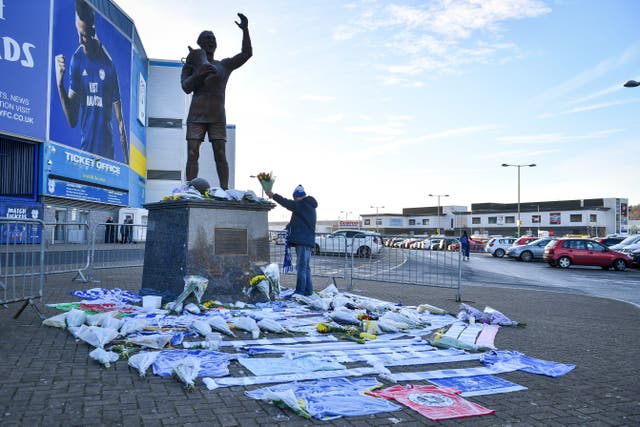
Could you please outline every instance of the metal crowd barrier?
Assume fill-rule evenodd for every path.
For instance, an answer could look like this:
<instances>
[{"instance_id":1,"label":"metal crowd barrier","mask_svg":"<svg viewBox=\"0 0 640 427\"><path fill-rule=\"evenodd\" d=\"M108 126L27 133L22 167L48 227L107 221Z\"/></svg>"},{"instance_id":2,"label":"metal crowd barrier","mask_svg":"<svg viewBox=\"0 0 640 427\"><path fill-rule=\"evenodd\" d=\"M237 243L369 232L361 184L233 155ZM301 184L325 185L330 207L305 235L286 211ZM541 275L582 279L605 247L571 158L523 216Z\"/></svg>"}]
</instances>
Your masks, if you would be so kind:
<instances>
[{"instance_id":1,"label":"metal crowd barrier","mask_svg":"<svg viewBox=\"0 0 640 427\"><path fill-rule=\"evenodd\" d=\"M23 302L22 306L14 316L16 319L28 305L35 309L41 319L45 318L33 301L37 299L41 299L43 294L45 257L44 232L44 222L39 220L8 218L2 217L0 221L0 304L6 305L10 303Z\"/></svg>"},{"instance_id":2,"label":"metal crowd barrier","mask_svg":"<svg viewBox=\"0 0 640 427\"><path fill-rule=\"evenodd\" d=\"M345 279L349 291L353 289L353 279L362 280L398 283L455 289L457 302L461 300L462 254L458 239L448 238L440 244L437 237L426 243L426 238L413 238L411 242L407 236L384 235L381 242L372 242L372 238L357 234L349 238L342 236L328 238L329 235L317 233L316 238L316 247L311 258L311 268L313 276L329 277L335 282L336 278ZM285 250L284 241L276 237L271 243L271 261L282 265ZM292 264L294 269L290 274L295 274L295 247L291 249ZM271 236L278 236L278 231L270 231ZM391 242L397 242L396 246L388 244Z\"/></svg>"},{"instance_id":3,"label":"metal crowd barrier","mask_svg":"<svg viewBox=\"0 0 640 427\"><path fill-rule=\"evenodd\" d=\"M341 236L340 238L336 238L334 242L329 243L322 251L314 250L310 261L311 272L313 276L327 277L331 278L334 283L336 278L347 279L346 275L349 270L350 257L344 249L347 244L347 239ZM285 251L284 240L279 236L279 232L275 231L271 231L269 235L273 236L270 248L270 254L271 262L279 264L282 267ZM293 270L290 274L295 275L296 257L296 251L294 246L290 250ZM315 236L319 237L324 237L327 235L322 233Z\"/></svg>"},{"instance_id":4,"label":"metal crowd barrier","mask_svg":"<svg viewBox=\"0 0 640 427\"><path fill-rule=\"evenodd\" d=\"M133 224L101 223L94 226L91 233L89 264L88 268L85 274L88 280L92 280L92 271L101 269L141 267L144 265L144 257L147 229L147 225Z\"/></svg>"},{"instance_id":5,"label":"metal crowd barrier","mask_svg":"<svg viewBox=\"0 0 640 427\"><path fill-rule=\"evenodd\" d=\"M411 238L404 236L384 235L383 240L385 244L378 254L374 253L371 257L362 259L354 257L352 267L351 278L375 281L389 282L456 289L456 301L461 301L462 254L459 240L454 238L427 237L417 238ZM395 241L395 245L390 243Z\"/></svg>"},{"instance_id":6,"label":"metal crowd barrier","mask_svg":"<svg viewBox=\"0 0 640 427\"><path fill-rule=\"evenodd\" d=\"M46 245L45 262L45 274L77 273L73 280L79 279L84 282L88 281L85 275L86 270L89 268L90 258L90 244L89 228L86 223L70 222L57 222L53 223L44 223L45 227L43 239Z\"/></svg>"}]
</instances>

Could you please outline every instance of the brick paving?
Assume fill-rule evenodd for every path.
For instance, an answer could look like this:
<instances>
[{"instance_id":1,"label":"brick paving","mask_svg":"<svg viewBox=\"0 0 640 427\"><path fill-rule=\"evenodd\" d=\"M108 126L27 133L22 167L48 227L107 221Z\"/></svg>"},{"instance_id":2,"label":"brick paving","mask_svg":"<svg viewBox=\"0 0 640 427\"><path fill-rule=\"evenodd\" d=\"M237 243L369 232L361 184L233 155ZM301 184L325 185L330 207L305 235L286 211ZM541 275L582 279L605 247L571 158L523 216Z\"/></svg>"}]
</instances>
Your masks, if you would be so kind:
<instances>
[{"instance_id":1,"label":"brick paving","mask_svg":"<svg viewBox=\"0 0 640 427\"><path fill-rule=\"evenodd\" d=\"M617 301L570 294L479 286L465 286L462 294L465 302L481 309L488 305L514 319L528 323L526 328L501 328L494 342L499 349L520 351L533 357L578 365L575 370L558 379L517 372L503 374L499 376L529 388L524 391L467 398L474 402L495 410L495 415L446 421L435 423L408 409L371 416L344 418L328 422L305 420L290 412L245 396L244 391L258 387L231 387L210 391L199 381L194 392L187 392L177 380L147 374L143 379L122 360L105 369L89 358L90 346L83 342L77 342L67 331L42 326L34 310L28 307L17 320L12 318L21 305L13 303L0 311L0 425L133 426L205 425L226 426L277 426L330 425L340 426L431 425L507 426L516 425L547 426L640 426L640 382L638 358L640 354L640 310L633 305ZM64 274L47 276L43 301L37 304L47 317L59 313L41 303L74 301L69 291L96 286L140 290L142 268L96 271L100 284L86 284L72 281L73 275ZM357 281L352 292L410 305L428 303L456 312L460 303L454 302L454 290L406 285ZM478 365L471 362L414 367L397 367L391 371L428 370ZM316 279L316 289L322 289L325 279ZM291 285L291 277L285 277L284 285ZM231 371L241 369L232 362Z\"/></svg>"}]
</instances>

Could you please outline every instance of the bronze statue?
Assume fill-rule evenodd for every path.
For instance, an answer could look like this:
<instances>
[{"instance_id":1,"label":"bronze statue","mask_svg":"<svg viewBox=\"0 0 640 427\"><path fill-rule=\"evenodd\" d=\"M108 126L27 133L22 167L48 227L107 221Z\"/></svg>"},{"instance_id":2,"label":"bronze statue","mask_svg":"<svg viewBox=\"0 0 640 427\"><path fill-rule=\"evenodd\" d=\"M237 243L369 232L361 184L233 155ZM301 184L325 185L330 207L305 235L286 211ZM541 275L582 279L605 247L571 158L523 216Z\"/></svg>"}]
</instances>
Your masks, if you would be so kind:
<instances>
[{"instance_id":1,"label":"bronze statue","mask_svg":"<svg viewBox=\"0 0 640 427\"><path fill-rule=\"evenodd\" d=\"M198 176L198 169L199 149L207 133L213 148L216 169L221 188L228 189L229 169L225 151L226 135L225 92L228 79L232 71L243 65L252 55L252 48L248 28L248 19L243 14L237 13L241 21L236 23L243 33L242 48L240 53L230 58L226 58L220 61L214 60L213 56L217 46L216 39L212 31L204 31L200 33L197 43L201 49L193 49L189 46L190 51L182 68L181 79L182 87L186 94L193 93L192 99L188 116L186 137L188 146L188 156L186 168L186 180L190 181Z\"/></svg>"}]
</instances>

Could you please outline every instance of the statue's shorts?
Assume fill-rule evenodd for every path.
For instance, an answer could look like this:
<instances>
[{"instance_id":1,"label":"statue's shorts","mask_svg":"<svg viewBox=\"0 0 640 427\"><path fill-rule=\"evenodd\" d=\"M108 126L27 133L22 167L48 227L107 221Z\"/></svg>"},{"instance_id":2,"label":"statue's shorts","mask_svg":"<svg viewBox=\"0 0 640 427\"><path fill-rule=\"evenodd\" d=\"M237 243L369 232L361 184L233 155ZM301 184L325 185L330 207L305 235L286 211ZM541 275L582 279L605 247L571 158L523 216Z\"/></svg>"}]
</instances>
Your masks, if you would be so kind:
<instances>
[{"instance_id":1,"label":"statue's shorts","mask_svg":"<svg viewBox=\"0 0 640 427\"><path fill-rule=\"evenodd\" d=\"M226 140L226 125L223 123L189 123L188 121L187 126L186 139L196 139L200 141L204 141L205 136L207 133L209 137L209 141L218 140Z\"/></svg>"}]
</instances>

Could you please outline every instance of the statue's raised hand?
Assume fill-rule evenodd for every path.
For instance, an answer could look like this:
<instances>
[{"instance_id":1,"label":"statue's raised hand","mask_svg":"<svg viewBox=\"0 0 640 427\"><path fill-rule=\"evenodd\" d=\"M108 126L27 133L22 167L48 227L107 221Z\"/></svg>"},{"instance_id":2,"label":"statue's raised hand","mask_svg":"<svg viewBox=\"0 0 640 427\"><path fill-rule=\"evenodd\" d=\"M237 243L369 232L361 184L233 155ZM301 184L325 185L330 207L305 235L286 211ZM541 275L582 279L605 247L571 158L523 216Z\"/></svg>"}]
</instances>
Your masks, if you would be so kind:
<instances>
[{"instance_id":1,"label":"statue's raised hand","mask_svg":"<svg viewBox=\"0 0 640 427\"><path fill-rule=\"evenodd\" d=\"M235 21L236 25L243 30L249 29L248 28L248 21L247 17L243 14L241 13L236 14L239 16L240 20L240 22Z\"/></svg>"}]
</instances>

